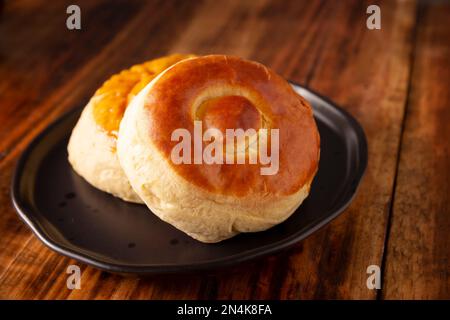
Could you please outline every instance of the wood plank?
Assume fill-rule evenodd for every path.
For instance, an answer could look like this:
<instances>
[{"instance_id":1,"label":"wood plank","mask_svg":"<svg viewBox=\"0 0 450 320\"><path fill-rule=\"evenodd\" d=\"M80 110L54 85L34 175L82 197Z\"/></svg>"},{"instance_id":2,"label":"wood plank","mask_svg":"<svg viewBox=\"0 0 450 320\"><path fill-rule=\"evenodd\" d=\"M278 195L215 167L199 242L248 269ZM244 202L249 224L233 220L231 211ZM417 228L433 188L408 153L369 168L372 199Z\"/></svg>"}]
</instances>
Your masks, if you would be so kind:
<instances>
[{"instance_id":1,"label":"wood plank","mask_svg":"<svg viewBox=\"0 0 450 320\"><path fill-rule=\"evenodd\" d=\"M10 217L7 223L0 217L0 231L6 233L10 253L0 258L0 297L52 299L105 299L134 298L138 299L201 298L283 298L287 299L336 298L353 298L374 299L377 293L366 288L366 267L370 264L381 264L390 198L392 191L410 67L411 41L415 19L415 1L382 2L383 30L370 32L365 26L367 2L353 1L287 1L265 0L260 2L235 0L225 3L214 1L197 2L174 8L172 2L165 1L157 15L152 15L150 9L153 4L142 10L99 52L88 60L35 108L54 119L62 111L87 98L106 76L117 69L158 54L169 52L220 53L236 54L265 63L287 78L306 84L333 99L355 115L361 121L368 136L370 163L364 182L353 204L341 217L290 250L256 261L207 274L142 278L125 278L82 266L82 290L69 291L65 286L65 267L76 262L51 252L19 225L7 203L9 177L12 163L31 137L48 123L48 116L36 118L37 129L26 128L27 133L12 148L0 163L1 209Z\"/></svg>"},{"instance_id":2,"label":"wood plank","mask_svg":"<svg viewBox=\"0 0 450 320\"><path fill-rule=\"evenodd\" d=\"M27 88L35 86L37 91L49 91L49 95L33 101L23 100L19 106L15 99L6 99L2 91L2 113L11 124L6 123L2 128L9 127L10 133L2 142L2 157L0 157L0 210L2 214L0 221L0 231L2 235L0 263L0 276L18 259L23 248L31 241L37 241L19 220L11 205L9 190L14 163L20 153L33 137L64 111L87 101L101 82L111 74L137 62L163 54L183 26L181 17L188 19L196 4L187 3L182 5L164 2L148 2L130 14L128 23L119 23L115 29L113 25L105 30L94 23L106 24L104 19L96 20L91 18L90 29L100 31L96 40L94 31L89 33L93 35L83 40L73 42L73 48L66 44L73 51L85 56L81 67L78 65L72 66L70 57L66 64L59 66L69 75L59 84L44 82L35 84L32 75L24 76L21 80ZM55 25L47 35L34 32L39 26L38 21L33 21L32 16L16 14L16 19L27 19L28 26L17 43L20 44L33 36L40 39L30 44L26 51L31 52L38 49L32 46L45 46L42 42L47 41L50 47L61 38L61 27ZM104 7L100 1L93 8L81 2L82 14L95 17L95 12L106 10L110 16L106 20L124 20L127 10L119 7ZM60 11L49 5L43 5L41 9L43 15L57 15ZM53 57L43 53L35 63L49 66ZM7 23L20 25L23 21L10 20L11 22L5 20L2 25L2 29L15 29ZM97 53L85 48L86 41L99 44ZM15 61L11 66L7 63L1 64L0 70L16 70ZM23 6L5 8L5 13L27 7L28 3L19 3ZM149 22L148 15L158 11L159 19ZM142 34L141 39L128 44L134 34ZM29 110L30 114L25 116L14 109L16 108ZM62 23L65 23L65 7L62 6ZM13 87L7 80L4 90ZM46 71L38 69L35 73L38 75ZM34 297L33 291L28 291L29 297ZM49 250L41 246L39 252ZM107 37L107 31L114 35L110 38ZM21 53L20 48L11 51ZM7 74L0 71L2 78ZM57 259L58 255L53 254L53 259ZM5 77L13 82L14 78ZM159 25L164 20L167 24ZM125 2L117 2L120 6ZM134 7L131 3L129 11ZM106 37L106 41L100 40ZM8 109L14 110L8 113Z\"/></svg>"},{"instance_id":3,"label":"wood plank","mask_svg":"<svg viewBox=\"0 0 450 320\"><path fill-rule=\"evenodd\" d=\"M449 146L450 128L450 94L449 90L450 76L450 30L449 26L450 10L450 2L434 2L421 9L418 24L418 38L416 46L412 81L403 137L391 224L387 250L383 299L450 299L450 281L449 277L450 267L450 207L448 203L450 192L450 150Z\"/></svg>"},{"instance_id":4,"label":"wood plank","mask_svg":"<svg viewBox=\"0 0 450 320\"><path fill-rule=\"evenodd\" d=\"M357 196L347 211L329 226L325 232L313 236L314 242L305 241L303 252L296 257L289 257L295 261L290 263L293 267L286 280L291 285L285 284L282 288L311 286L302 289L307 292L301 297L316 298L337 298L376 299L377 292L366 287L367 274L366 270L369 265L377 265L381 267L391 198L395 174L404 108L406 101L413 47L412 40L416 14L416 5L414 1L400 2L381 2L382 22L382 30L366 30L365 25L365 15L361 15L371 2L360 3L350 8L336 9L334 14L338 22L328 21L329 38L324 39L324 46L316 64L316 70L311 77L310 86L329 97L350 112L362 124L368 140L369 162L365 176ZM305 271L302 265L309 264L312 257L317 261ZM294 293L284 289L286 298L295 298ZM319 243L323 248L317 249Z\"/></svg>"},{"instance_id":5,"label":"wood plank","mask_svg":"<svg viewBox=\"0 0 450 320\"><path fill-rule=\"evenodd\" d=\"M383 26L382 31L370 31L365 28L365 4L360 2L348 3L326 2L316 18L321 28L312 38L322 48L316 49L312 46L305 46L305 50L311 50L310 56L305 52L298 53L297 62L287 73L290 78L303 82L333 99L355 115L362 124L368 137L370 162L366 176L357 196L350 208L338 219L297 246L291 251L266 260L253 268L243 269L240 274L209 280L209 287L217 286L216 295L220 298L279 298L288 299L337 298L350 298L373 299L377 293L366 288L366 267L372 264L381 265L390 199L393 185L401 126L406 98L412 47L410 41L415 20L415 2L387 2L382 4ZM303 63L311 56L310 63L315 66L315 70L305 70ZM354 31L349 37L350 30Z\"/></svg>"},{"instance_id":6,"label":"wood plank","mask_svg":"<svg viewBox=\"0 0 450 320\"><path fill-rule=\"evenodd\" d=\"M95 55L99 53L116 35L117 30L130 21L137 13L141 5L136 1L130 1L128 5L119 2L97 1L85 1L80 3L82 10L82 31L70 31L65 28L66 12L66 7L72 2L68 1L60 1L48 6L47 2L17 1L7 3L2 18L0 29L2 40L0 44L0 52L2 59L0 66L0 76L3 80L0 84L1 102L2 111L0 115L0 149L3 159L35 124L48 116L50 110L43 107L43 103L63 84L72 78L74 73ZM120 15L113 16L113 11L121 11ZM96 32L86 32L88 28L96 30Z\"/></svg>"},{"instance_id":7,"label":"wood plank","mask_svg":"<svg viewBox=\"0 0 450 320\"><path fill-rule=\"evenodd\" d=\"M49 6L44 0L40 3L35 1L15 1L8 2L1 17L0 30L2 37L0 44L0 76L2 80L0 84L0 210L2 214L0 220L0 232L2 239L0 246L0 275L30 238L30 232L19 220L12 207L9 191L14 163L18 155L34 136L52 121L65 109L72 107L74 102L70 100L67 92L59 95L61 99L54 99L54 105L48 101L62 91L61 86L72 78L81 66L90 60L91 56L99 53L108 42L115 37L117 31L138 12L138 2L133 2L125 9L122 4L103 1L81 3L83 18L86 24L103 36L95 38L95 34L81 31L68 31L61 33L65 28L66 8L70 1L58 2ZM121 11L121 15L111 23L111 14L108 8ZM86 91L92 92L95 87L86 87ZM79 101L85 101L84 97L78 96ZM37 7L41 9L37 15ZM92 43L88 47L85 43ZM82 83L90 83L86 80Z\"/></svg>"}]
</instances>

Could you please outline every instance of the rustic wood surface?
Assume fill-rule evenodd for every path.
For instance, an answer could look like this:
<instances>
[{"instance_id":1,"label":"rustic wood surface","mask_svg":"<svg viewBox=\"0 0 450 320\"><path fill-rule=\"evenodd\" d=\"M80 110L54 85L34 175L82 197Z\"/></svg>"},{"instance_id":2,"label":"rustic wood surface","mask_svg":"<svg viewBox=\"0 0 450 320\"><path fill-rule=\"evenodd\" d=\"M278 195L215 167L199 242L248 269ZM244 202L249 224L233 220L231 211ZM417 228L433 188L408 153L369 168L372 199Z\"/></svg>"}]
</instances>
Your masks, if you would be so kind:
<instances>
[{"instance_id":1,"label":"rustic wood surface","mask_svg":"<svg viewBox=\"0 0 450 320\"><path fill-rule=\"evenodd\" d=\"M449 24L450 6L433 6L420 11L419 24L411 84L403 133L391 223L387 247L385 281L385 289L382 293L385 298L407 298L436 299L450 297L450 281L448 275L450 267L449 253L450 249L450 206L448 202L450 194L450 104L449 80L450 76L450 29Z\"/></svg>"},{"instance_id":2,"label":"rustic wood surface","mask_svg":"<svg viewBox=\"0 0 450 320\"><path fill-rule=\"evenodd\" d=\"M5 2L0 16L0 299L21 299L268 299L344 299L449 298L450 210L447 200L450 193L450 147L449 38L450 2L387 1L379 2L382 14L382 30L366 29L366 8L373 1L281 1L275 0L189 1L70 1L18 0ZM109 75L138 62L173 52L190 53L223 53L237 55L262 62L287 78L308 86L335 101L358 119L366 132L369 148L369 166L359 191L351 206L337 219L288 251L234 267L202 275L182 276L124 277L103 272L82 264L82 290L69 290L66 286L66 267L77 262L59 255L45 247L18 218L11 204L9 188L13 169L17 158L33 137L64 112L86 100ZM70 31L65 28L66 7L74 2L82 9L82 31ZM383 270L381 290L368 290L366 267L375 264Z\"/></svg>"}]
</instances>

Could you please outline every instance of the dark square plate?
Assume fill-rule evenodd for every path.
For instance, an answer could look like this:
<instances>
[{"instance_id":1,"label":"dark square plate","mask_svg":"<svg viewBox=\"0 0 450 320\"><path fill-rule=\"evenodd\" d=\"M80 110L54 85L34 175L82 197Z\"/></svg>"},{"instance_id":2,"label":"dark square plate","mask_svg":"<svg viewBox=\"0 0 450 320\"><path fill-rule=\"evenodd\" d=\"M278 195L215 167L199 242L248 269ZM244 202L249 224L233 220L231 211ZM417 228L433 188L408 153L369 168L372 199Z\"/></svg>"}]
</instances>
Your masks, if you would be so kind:
<instances>
[{"instance_id":1,"label":"dark square plate","mask_svg":"<svg viewBox=\"0 0 450 320\"><path fill-rule=\"evenodd\" d=\"M193 239L156 217L143 205L129 204L92 187L74 172L67 160L66 146L71 132L81 112L81 106L61 118L41 133L25 150L18 163L12 185L12 197L14 205L20 216L42 242L57 252L96 267L112 272L145 274L182 272L223 267L265 255L288 247L303 239L332 220L348 206L354 195L367 165L367 147L364 132L355 119L332 103L307 89L294 84L294 88L312 104L321 137L321 158L318 172L311 189L310 195L291 217L283 223L267 231L240 235L217 244L204 244Z\"/></svg>"}]
</instances>

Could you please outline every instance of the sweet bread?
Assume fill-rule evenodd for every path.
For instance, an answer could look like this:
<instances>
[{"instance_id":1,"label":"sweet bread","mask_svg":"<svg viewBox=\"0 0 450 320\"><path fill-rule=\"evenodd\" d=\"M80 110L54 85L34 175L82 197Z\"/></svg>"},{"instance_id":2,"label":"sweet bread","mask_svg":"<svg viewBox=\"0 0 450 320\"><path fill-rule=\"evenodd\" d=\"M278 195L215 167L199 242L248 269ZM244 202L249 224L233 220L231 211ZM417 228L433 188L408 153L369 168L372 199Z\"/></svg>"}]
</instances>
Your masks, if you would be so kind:
<instances>
[{"instance_id":1,"label":"sweet bread","mask_svg":"<svg viewBox=\"0 0 450 320\"><path fill-rule=\"evenodd\" d=\"M68 158L74 170L87 181L97 188L127 201L143 203L132 189L118 161L116 150L117 133L125 110L128 104L139 91L161 72L171 65L192 56L175 54L136 65L115 75L114 75L99 88L84 109L71 135L68 146Z\"/></svg>"},{"instance_id":2,"label":"sweet bread","mask_svg":"<svg viewBox=\"0 0 450 320\"><path fill-rule=\"evenodd\" d=\"M261 64L226 55L209 55L180 61L163 71L148 84L129 105L120 126L117 148L120 163L135 192L157 216L196 239L205 242L218 242L242 232L252 232L265 230L287 219L306 198L318 167L320 148L320 138L309 103L292 89L288 82Z\"/></svg>"}]
</instances>

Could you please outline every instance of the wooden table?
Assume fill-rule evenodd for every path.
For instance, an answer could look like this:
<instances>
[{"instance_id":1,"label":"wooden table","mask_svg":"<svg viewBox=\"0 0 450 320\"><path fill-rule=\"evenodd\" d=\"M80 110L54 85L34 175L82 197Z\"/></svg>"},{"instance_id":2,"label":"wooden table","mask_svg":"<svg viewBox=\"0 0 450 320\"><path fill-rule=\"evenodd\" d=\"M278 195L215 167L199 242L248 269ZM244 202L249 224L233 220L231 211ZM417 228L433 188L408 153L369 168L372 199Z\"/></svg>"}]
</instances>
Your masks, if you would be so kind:
<instances>
[{"instance_id":1,"label":"wooden table","mask_svg":"<svg viewBox=\"0 0 450 320\"><path fill-rule=\"evenodd\" d=\"M443 1L420 3L413 1L381 1L381 30L368 30L366 8L373 1L280 1L276 0L248 1L71 1L18 0L4 2L0 17L0 297L27 299L181 299L189 298L218 299L234 298L313 299L317 298L346 299L449 298L450 210L448 200L450 193L450 3ZM172 52L233 54L262 62L287 78L308 86L335 101L360 121L367 135L369 148L369 165L361 187L351 206L337 219L288 251L221 271L203 275L139 278L114 275L82 265L81 291L66 289L66 267L77 262L54 253L43 245L19 219L11 205L10 190L11 175L17 158L33 137L65 111L88 99L107 76L135 63ZM66 7L75 2L81 7L82 29L69 31L66 27ZM368 265L379 265L382 271L382 290L369 290L366 285Z\"/></svg>"}]
</instances>

